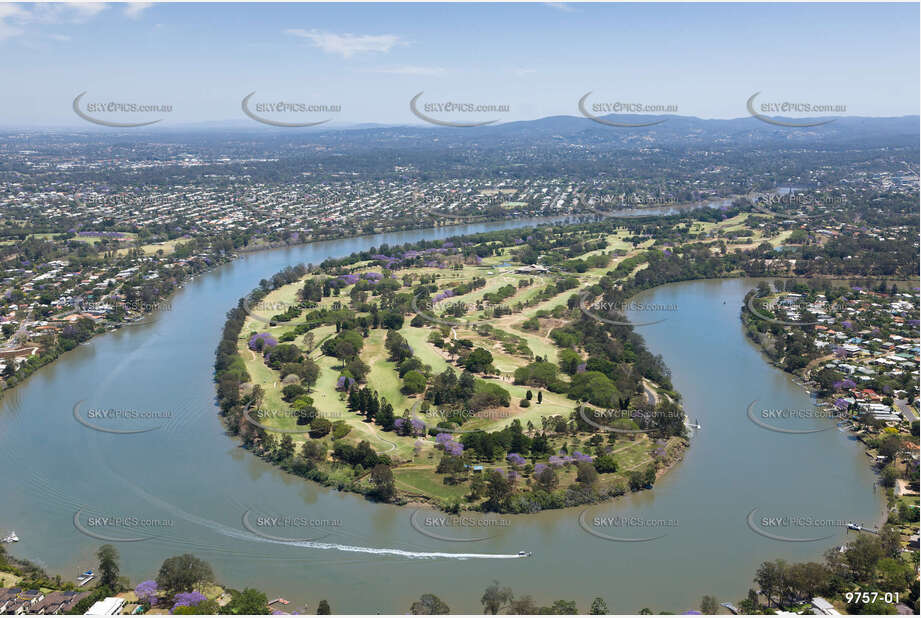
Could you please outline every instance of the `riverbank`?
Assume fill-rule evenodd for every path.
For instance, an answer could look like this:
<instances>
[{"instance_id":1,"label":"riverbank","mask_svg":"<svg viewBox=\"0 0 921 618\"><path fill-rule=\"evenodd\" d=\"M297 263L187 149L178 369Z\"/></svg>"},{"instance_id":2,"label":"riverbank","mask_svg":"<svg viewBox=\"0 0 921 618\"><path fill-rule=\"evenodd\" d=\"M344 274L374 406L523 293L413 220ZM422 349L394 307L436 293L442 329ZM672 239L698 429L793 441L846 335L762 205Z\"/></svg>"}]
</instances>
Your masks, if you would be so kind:
<instances>
[{"instance_id":1,"label":"riverbank","mask_svg":"<svg viewBox=\"0 0 921 618\"><path fill-rule=\"evenodd\" d=\"M874 289L829 284L819 292L799 283L793 290L775 288L773 294L766 284L748 294L739 315L747 334L769 363L793 377L795 383L816 399L813 409L837 421L836 425L862 444L872 470L879 475L879 486L885 489L887 503L875 525L877 530L887 523L899 527L902 546L908 550L911 536L918 534L917 516L909 510L918 494L917 461L917 410L906 403L917 397L917 387L911 375L917 375L919 338L917 316L919 303L918 294L911 285L901 288L880 284Z\"/></svg>"},{"instance_id":2,"label":"riverbank","mask_svg":"<svg viewBox=\"0 0 921 618\"><path fill-rule=\"evenodd\" d=\"M515 266L510 246L486 258L476 257L474 237L454 241L470 247L465 258L453 244L425 249L426 266L395 266L396 258L381 255L369 261L346 257L347 271L336 265L304 275L281 273L272 278L274 289L261 288L239 303L237 313L229 317L217 364L220 399L227 427L255 454L297 476L392 504L424 503L446 511L481 510L520 514L593 503L648 488L682 456L689 443L679 436L651 440L630 416L679 413L671 397L650 404L655 414L638 409L610 421L615 430L588 419L606 417L595 401L584 410L565 396L570 378L531 349L556 358L558 349L568 353L568 367L574 386L579 380L577 351L556 347L549 337L570 323L552 316L566 305L548 306L555 299L565 304L566 288L582 287L576 279L559 290L565 272L534 277L524 265ZM431 285L431 293L465 307L463 319L439 315L431 299L406 295L402 309L388 313L348 311L338 297L350 296L352 308L366 295L397 294L409 280ZM452 366L458 367L476 392L474 413L457 405L439 406L439 380L454 375ZM501 447L508 461L496 462L495 456L464 457L465 448L482 449L481 439L519 445ZM496 499L488 494L500 475L506 496ZM353 327L365 338L348 339L349 353L338 352ZM418 250L398 246L390 254L416 257ZM593 281L608 265L599 263L587 277ZM379 480L373 467L385 466L386 481ZM474 356L483 357L482 365L468 373ZM431 261L454 262L445 272ZM374 408L365 410L362 402L367 393ZM683 434L684 413L675 425ZM240 384L236 393L223 381ZM283 353L286 361L267 360ZM352 455L365 446L367 455Z\"/></svg>"},{"instance_id":3,"label":"riverbank","mask_svg":"<svg viewBox=\"0 0 921 618\"><path fill-rule=\"evenodd\" d=\"M802 407L809 401L754 352L737 324L742 282L730 278L659 286L635 298L637 306L677 306L681 313L652 316L638 310L629 314L634 323L670 319L636 329L667 364L687 415L703 424L685 458L656 483L658 491L641 491L580 510L564 509L508 518L512 524L471 545L428 538L410 526L411 510L363 500L360 496L301 481L239 448L221 429L214 403L213 360L226 310L261 280L291 263L315 263L386 243L394 246L414 239L400 235L249 254L187 284L172 302L172 310L147 324L112 333L45 368L0 404L0 450L10 474L0 478L0 490L10 498L1 525L20 534L17 552L68 576L91 567L99 541L75 534L71 523L76 505L86 505L96 515L129 514L174 520L176 526L154 540L119 545L123 574L138 582L156 571L163 557L189 550L211 562L221 581L238 590L253 585L298 607L328 596L336 613L405 612L414 591L435 593L458 612L481 612L477 599L492 580L548 603L557 598L590 599L609 589L624 612L650 606L647 583L657 579L670 583L657 592L656 609L679 612L698 606L702 591L730 601L748 587L761 559L816 560L825 549L845 541L844 534L819 544L781 544L753 534L743 523L752 506L772 505L772 511L871 521L879 509L863 456L836 432L819 433L807 449L789 447L789 438L767 435L744 417L745 406L756 396L777 407ZM139 437L108 436L76 425L71 414L74 400L85 397L91 406L172 411L175 423ZM590 529L596 516L634 517L641 521L679 521L663 540L612 545L580 528L576 514L586 509ZM241 527L241 517L249 507L257 514L341 521L341 526L322 531L282 527L269 533L293 540L286 544L261 541ZM480 553L514 554L522 549L535 551L531 560L451 558L468 549ZM614 552L625 565L612 588L610 574L593 568ZM456 229L417 235L417 240L446 240ZM410 591L391 584L395 576L416 582ZM44 456L37 459L28 445L41 438ZM295 540L329 534L317 544L295 544ZM626 529L619 536L653 536L642 530ZM559 303L551 299L537 304L537 310ZM398 547L411 555L381 554ZM428 551L445 555L437 558L414 555ZM353 595L358 581L367 594ZM463 528L441 534L462 536Z\"/></svg>"}]
</instances>

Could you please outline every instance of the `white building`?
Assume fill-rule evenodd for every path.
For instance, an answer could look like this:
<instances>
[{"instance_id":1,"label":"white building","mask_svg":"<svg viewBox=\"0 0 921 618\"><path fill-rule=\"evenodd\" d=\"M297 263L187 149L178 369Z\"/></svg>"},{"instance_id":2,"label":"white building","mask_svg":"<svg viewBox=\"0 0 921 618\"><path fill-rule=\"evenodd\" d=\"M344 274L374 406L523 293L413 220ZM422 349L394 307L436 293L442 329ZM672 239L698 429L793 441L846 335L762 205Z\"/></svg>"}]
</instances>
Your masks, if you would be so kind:
<instances>
[{"instance_id":1,"label":"white building","mask_svg":"<svg viewBox=\"0 0 921 618\"><path fill-rule=\"evenodd\" d=\"M119 613L125 604L125 599L114 597L106 597L104 600L95 602L84 615L115 615Z\"/></svg>"}]
</instances>

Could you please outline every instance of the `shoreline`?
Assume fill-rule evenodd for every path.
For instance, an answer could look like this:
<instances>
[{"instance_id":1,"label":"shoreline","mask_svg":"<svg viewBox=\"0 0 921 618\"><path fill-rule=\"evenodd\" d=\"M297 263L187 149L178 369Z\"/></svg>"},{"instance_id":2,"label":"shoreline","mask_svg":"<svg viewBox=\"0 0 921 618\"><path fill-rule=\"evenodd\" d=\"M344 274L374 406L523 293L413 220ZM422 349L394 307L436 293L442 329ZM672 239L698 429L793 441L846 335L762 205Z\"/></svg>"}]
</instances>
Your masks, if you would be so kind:
<instances>
[{"instance_id":1,"label":"shoreline","mask_svg":"<svg viewBox=\"0 0 921 618\"><path fill-rule=\"evenodd\" d=\"M683 436L669 435L662 445L671 455L659 464L655 458L645 458L641 463L619 470L619 479L594 486L591 496L585 496L584 501L570 502L573 496L566 492L570 486L544 490L549 496L536 495L534 505L539 510L531 511L522 511L504 508L485 510L482 504L468 504L469 500L444 498L403 481L402 496L384 501L375 499L372 491L360 485L366 474L350 480L336 479L335 466L329 467L330 459L324 459L306 468L289 455L284 461L272 456L274 446L268 452L250 440L243 439L235 428L236 415L229 417L228 410L221 407L220 416L229 435L237 437L238 444L273 467L326 487L335 487L339 490L362 495L369 500L401 506L423 506L446 512L495 512L501 514L528 514L611 501L625 494L652 488L657 480L663 477L679 462L683 461L690 446L690 438L687 433L689 415L682 409L684 432ZM225 326L225 341L229 344L232 340L234 352L220 362L226 367L230 358L242 359L244 354L240 350L240 338L246 323L245 300L249 295L238 300L237 307L243 307L244 314L237 318L229 318ZM641 465L657 467L653 479L643 486L636 486L633 476ZM304 275L296 281L284 283L269 290L260 290L265 296L286 286L300 284ZM482 470L493 469L504 470L504 461L482 463ZM528 472L528 489L520 494L525 496L531 492L531 474ZM664 395L673 405L679 405L672 397ZM572 471L568 462L564 467L568 474ZM227 330L231 323L234 333L232 337ZM398 473L402 467L397 465L392 469ZM653 398L658 402L659 396L654 394ZM473 466L479 462L473 461L468 465ZM650 439L644 434L643 440Z\"/></svg>"},{"instance_id":2,"label":"shoreline","mask_svg":"<svg viewBox=\"0 0 921 618\"><path fill-rule=\"evenodd\" d=\"M806 378L802 375L786 369L768 355L764 345L752 339L745 331L745 313L751 313L744 301L740 309L739 320L744 339L757 350L767 365L777 369L794 385L801 390L813 401L813 405L831 408L833 396L820 397L817 383L811 377L811 373L815 368L810 369L810 377ZM880 484L880 470L870 461L868 466L875 478L873 486L874 494L879 494L881 504L879 516L873 522L874 527L879 530L888 522L890 511L889 499L886 488ZM853 428L853 423L850 419L844 429L849 439L860 443L862 454L866 457L871 457L871 450L864 440L860 439ZM898 283L912 283L916 281L899 279L886 281ZM762 277L754 279L770 280L783 277ZM872 277L860 276L850 279L872 279ZM844 278L837 278L836 281L848 281ZM815 359L824 358L820 356Z\"/></svg>"}]
</instances>

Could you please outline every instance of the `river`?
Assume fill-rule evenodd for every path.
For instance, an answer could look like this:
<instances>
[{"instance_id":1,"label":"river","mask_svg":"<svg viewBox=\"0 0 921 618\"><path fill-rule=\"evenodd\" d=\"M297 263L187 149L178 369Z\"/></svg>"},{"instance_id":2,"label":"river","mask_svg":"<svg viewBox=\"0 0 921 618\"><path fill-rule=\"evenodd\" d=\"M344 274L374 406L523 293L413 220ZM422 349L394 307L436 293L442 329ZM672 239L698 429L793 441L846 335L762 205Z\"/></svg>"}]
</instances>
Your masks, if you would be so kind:
<instances>
[{"instance_id":1,"label":"river","mask_svg":"<svg viewBox=\"0 0 921 618\"><path fill-rule=\"evenodd\" d=\"M412 601L428 591L439 596L456 612L480 612L480 594L493 579L546 605L556 599L574 599L583 613L595 596L605 597L612 612L633 613L644 607L675 612L696 608L703 593L734 602L745 596L758 563L766 559L809 560L846 539L843 528L787 527L764 530L797 538L833 536L816 542L782 542L754 533L745 520L754 507L759 517L795 515L874 522L882 502L874 490L874 478L860 447L837 429L804 435L779 434L754 425L745 414L751 400L780 409L809 406L809 397L783 373L770 366L744 335L737 316L745 292L755 284L738 280L702 281L668 285L639 295L637 302L674 306L663 322L638 328L652 351L663 356L691 419L701 422L685 459L652 489L592 508L584 516L590 530L595 516L635 516L644 521L602 531L623 538L660 537L647 542L615 542L589 534L579 525L580 508L507 518L509 525L488 532L492 539L476 542L447 542L423 536L410 523L411 509L377 504L287 475L251 455L223 431L214 402L213 357L227 309L264 278L295 262L314 263L370 247L524 225L503 221L323 242L245 255L191 281L151 321L101 336L39 371L0 401L0 531L14 529L22 540L10 550L70 579L95 563L94 552L102 542L76 530L74 516L91 535L146 539L118 543L123 573L134 582L154 577L163 558L189 551L210 562L219 581L234 588L255 587L292 601L285 611L314 610L320 599L329 599L334 613L406 613ZM146 434L120 435L94 431L74 421L73 407L82 400L81 410L114 408L161 414ZM323 534L294 525L273 533L280 537L315 541L284 543L254 536L242 523L246 513L326 520ZM531 558L507 559L479 554L515 555L521 549L534 552ZM637 321L649 320L646 312L631 316ZM117 526L104 518L126 518Z\"/></svg>"}]
</instances>

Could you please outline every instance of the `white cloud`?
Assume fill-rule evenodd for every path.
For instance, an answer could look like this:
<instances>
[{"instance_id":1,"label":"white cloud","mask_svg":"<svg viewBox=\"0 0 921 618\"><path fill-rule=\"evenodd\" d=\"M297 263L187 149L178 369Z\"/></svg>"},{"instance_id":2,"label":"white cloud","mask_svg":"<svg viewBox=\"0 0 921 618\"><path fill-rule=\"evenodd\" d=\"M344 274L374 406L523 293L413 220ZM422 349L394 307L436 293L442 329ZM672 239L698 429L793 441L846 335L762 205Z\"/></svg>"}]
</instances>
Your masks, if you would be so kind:
<instances>
[{"instance_id":1,"label":"white cloud","mask_svg":"<svg viewBox=\"0 0 921 618\"><path fill-rule=\"evenodd\" d=\"M528 68L520 68L515 70L516 76L522 77L528 75L536 73L537 71L536 69Z\"/></svg>"},{"instance_id":2,"label":"white cloud","mask_svg":"<svg viewBox=\"0 0 921 618\"><path fill-rule=\"evenodd\" d=\"M154 5L150 2L131 2L124 7L124 15L130 19L139 19L144 11Z\"/></svg>"},{"instance_id":3,"label":"white cloud","mask_svg":"<svg viewBox=\"0 0 921 618\"><path fill-rule=\"evenodd\" d=\"M68 35L56 34L52 33L47 35L51 39L62 42L68 42L72 40L72 37Z\"/></svg>"},{"instance_id":4,"label":"white cloud","mask_svg":"<svg viewBox=\"0 0 921 618\"><path fill-rule=\"evenodd\" d=\"M26 35L26 26L35 24L43 25L81 24L90 20L107 7L102 3L48 3L24 6L9 4L0 4L0 40ZM67 35L48 35L52 38L61 37Z\"/></svg>"},{"instance_id":5,"label":"white cloud","mask_svg":"<svg viewBox=\"0 0 921 618\"><path fill-rule=\"evenodd\" d=\"M107 7L104 3L47 3L33 5L29 21L42 24L83 23L87 22Z\"/></svg>"},{"instance_id":6,"label":"white cloud","mask_svg":"<svg viewBox=\"0 0 921 618\"><path fill-rule=\"evenodd\" d=\"M556 9L560 11L569 13L578 12L577 8L570 4L562 2L546 2L545 4L550 7Z\"/></svg>"},{"instance_id":7,"label":"white cloud","mask_svg":"<svg viewBox=\"0 0 921 618\"><path fill-rule=\"evenodd\" d=\"M432 67L416 66L406 65L408 66L390 67L384 67L372 69L371 72L388 74L409 75L417 75L432 76L444 74L445 69L438 67Z\"/></svg>"},{"instance_id":8,"label":"white cloud","mask_svg":"<svg viewBox=\"0 0 921 618\"><path fill-rule=\"evenodd\" d=\"M338 54L345 58L349 58L357 54L370 52L387 53L396 45L406 45L398 36L389 34L379 35L369 35L339 34L317 30L287 29L284 33L310 40L314 45L327 53Z\"/></svg>"},{"instance_id":9,"label":"white cloud","mask_svg":"<svg viewBox=\"0 0 921 618\"><path fill-rule=\"evenodd\" d=\"M23 34L24 30L13 24L21 23L22 19L26 12L18 6L10 4L0 4L0 40L2 40Z\"/></svg>"}]
</instances>

